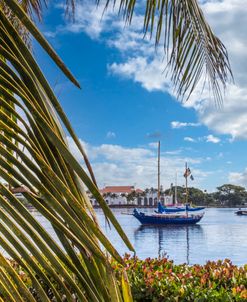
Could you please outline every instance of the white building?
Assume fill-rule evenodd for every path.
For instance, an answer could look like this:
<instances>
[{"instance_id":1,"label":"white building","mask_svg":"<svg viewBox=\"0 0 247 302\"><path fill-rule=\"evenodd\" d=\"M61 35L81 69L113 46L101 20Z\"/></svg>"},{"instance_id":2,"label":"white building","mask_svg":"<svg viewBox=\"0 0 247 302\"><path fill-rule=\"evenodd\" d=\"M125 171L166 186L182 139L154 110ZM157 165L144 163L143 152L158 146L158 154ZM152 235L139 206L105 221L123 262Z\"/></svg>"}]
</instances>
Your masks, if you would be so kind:
<instances>
[{"instance_id":1,"label":"white building","mask_svg":"<svg viewBox=\"0 0 247 302\"><path fill-rule=\"evenodd\" d=\"M106 187L100 190L100 192L103 196L105 200L108 205L123 205L134 204L133 201L134 200L129 200L129 198L126 198L131 194L143 192L139 189L135 190L134 186L106 186ZM91 199L92 204L94 205L98 205L98 203L94 200L96 199Z\"/></svg>"},{"instance_id":2,"label":"white building","mask_svg":"<svg viewBox=\"0 0 247 302\"><path fill-rule=\"evenodd\" d=\"M157 205L158 199L158 195L157 191L151 192L153 191L148 191L150 192L145 192L145 195L137 198L137 205L142 206L153 206ZM167 195L161 194L160 199L161 204L164 205L172 205L173 201L173 195Z\"/></svg>"},{"instance_id":3,"label":"white building","mask_svg":"<svg viewBox=\"0 0 247 302\"><path fill-rule=\"evenodd\" d=\"M148 190L142 191L144 190L137 189L133 186L108 186L100 190L100 191L108 205L127 205L150 206L157 206L157 190ZM161 195L160 200L162 204L167 205L172 204L173 197L166 195ZM98 205L95 199L91 199L92 205Z\"/></svg>"}]
</instances>

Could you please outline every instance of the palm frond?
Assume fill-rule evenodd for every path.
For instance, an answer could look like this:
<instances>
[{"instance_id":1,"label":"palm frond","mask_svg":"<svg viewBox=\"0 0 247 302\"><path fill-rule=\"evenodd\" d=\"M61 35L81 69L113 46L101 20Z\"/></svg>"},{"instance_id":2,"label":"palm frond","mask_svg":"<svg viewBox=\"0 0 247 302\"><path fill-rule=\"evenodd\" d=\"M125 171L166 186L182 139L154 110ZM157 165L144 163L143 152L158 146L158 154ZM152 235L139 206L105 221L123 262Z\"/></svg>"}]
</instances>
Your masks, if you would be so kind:
<instances>
[{"instance_id":1,"label":"palm frond","mask_svg":"<svg viewBox=\"0 0 247 302\"><path fill-rule=\"evenodd\" d=\"M209 88L213 92L215 101L221 105L223 98L223 93L226 87L227 82L232 81L233 77L228 57L227 51L222 42L215 36L205 18L197 0L147 0L144 16L144 22L143 26L145 35L155 36L155 46L163 44L165 53L167 58L167 75L169 72L177 97L183 100L187 100L198 84L201 80L208 84ZM106 10L111 4L118 6L119 14L122 14L127 23L131 24L132 18L139 2L135 0L104 0ZM40 20L42 16L42 7L46 5L46 0L22 0L20 3L23 10L31 16L36 14ZM76 0L65 0L65 10L69 16L74 16L76 8ZM103 1L101 0L96 0L96 6ZM14 5L15 1L10 1L10 7ZM23 22L23 17L20 18Z\"/></svg>"},{"instance_id":2,"label":"palm frond","mask_svg":"<svg viewBox=\"0 0 247 302\"><path fill-rule=\"evenodd\" d=\"M90 190L102 208L106 216L116 229L130 250L134 249L125 234L99 192L94 178L84 170L71 153L63 129L66 129L82 152L82 160L86 156L71 126L58 101L30 51L12 22L5 14L5 9L0 5L0 176L10 185L9 189L0 183L0 246L29 274L35 294L40 301L50 301L50 296L62 302L65 296L68 301L122 301L127 299L122 294L109 262L108 254L122 264L122 258L102 232L98 224L89 199L85 193L85 187ZM35 301L27 290L4 257L0 253L0 299L7 301ZM14 16L19 19L26 28L38 41L70 80L77 85L77 81L28 17L16 0L3 1ZM39 223L13 194L11 189L25 184L28 189L23 195L30 204L44 217L50 222L58 238L59 244Z\"/></svg>"},{"instance_id":3,"label":"palm frond","mask_svg":"<svg viewBox=\"0 0 247 302\"><path fill-rule=\"evenodd\" d=\"M171 73L171 78L178 98L184 100L188 99L200 80L205 79L213 93L217 103L221 104L223 99L223 93L227 82L233 79L227 51L222 42L215 36L205 18L197 0L147 0L144 18L144 35L148 34L155 37L155 43L156 47L162 43L163 44L168 64L167 72ZM119 11L123 16L127 23L131 23L134 12L137 8L138 1L134 0L121 0L118 2L115 0L106 0L106 8L112 3L119 6ZM98 5L101 1L97 0Z\"/></svg>"}]
</instances>

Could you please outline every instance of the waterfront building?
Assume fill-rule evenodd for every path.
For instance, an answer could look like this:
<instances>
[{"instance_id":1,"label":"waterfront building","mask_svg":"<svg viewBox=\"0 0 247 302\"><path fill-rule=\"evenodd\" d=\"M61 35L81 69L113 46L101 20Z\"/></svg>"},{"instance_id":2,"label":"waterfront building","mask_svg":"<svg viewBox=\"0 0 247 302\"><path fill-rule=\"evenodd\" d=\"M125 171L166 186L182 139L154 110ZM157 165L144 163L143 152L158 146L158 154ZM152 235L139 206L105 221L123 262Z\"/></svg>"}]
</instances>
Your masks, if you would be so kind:
<instances>
[{"instance_id":1,"label":"waterfront building","mask_svg":"<svg viewBox=\"0 0 247 302\"><path fill-rule=\"evenodd\" d=\"M126 205L147 206L156 206L158 201L157 195L157 190L152 188L148 189L142 190L133 186L107 186L100 190L100 191L104 198L107 204L111 206L118 206L116 205L122 206ZM172 204L173 199L172 195L166 195L163 193L161 193L160 200L163 205L168 205ZM94 198L89 198L94 206L98 205Z\"/></svg>"}]
</instances>

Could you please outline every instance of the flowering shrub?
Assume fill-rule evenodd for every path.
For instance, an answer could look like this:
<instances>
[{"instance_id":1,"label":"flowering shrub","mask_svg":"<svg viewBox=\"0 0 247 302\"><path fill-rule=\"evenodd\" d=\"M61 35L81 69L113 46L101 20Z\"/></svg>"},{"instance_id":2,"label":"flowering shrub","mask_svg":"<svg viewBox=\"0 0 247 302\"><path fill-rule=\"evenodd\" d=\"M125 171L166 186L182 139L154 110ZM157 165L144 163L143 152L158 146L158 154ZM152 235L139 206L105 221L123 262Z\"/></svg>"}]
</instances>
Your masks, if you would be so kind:
<instances>
[{"instance_id":1,"label":"flowering shrub","mask_svg":"<svg viewBox=\"0 0 247 302\"><path fill-rule=\"evenodd\" d=\"M154 259L148 258L145 260L141 260L135 257L131 258L127 254L124 258L127 266L126 269L132 290L134 301L152 301L156 302L160 301L175 302L181 301L206 302L213 302L220 301L224 302L231 301L247 301L247 264L243 267L238 267L232 264L230 260L218 261L209 261L204 265L197 265L189 266L185 264L179 265L175 265L172 261L165 258L161 259ZM118 272L118 267L116 263L113 263L114 271Z\"/></svg>"},{"instance_id":2,"label":"flowering shrub","mask_svg":"<svg viewBox=\"0 0 247 302\"><path fill-rule=\"evenodd\" d=\"M127 254L124 258L126 265L126 270L130 284L134 301L149 302L157 302L161 301L170 302L219 302L242 301L247 301L247 265L240 267L233 265L230 260L226 259L223 261L209 261L204 265L194 265L190 266L185 264L176 265L170 260L166 258L159 259L155 258L148 258L142 261L136 257L131 257ZM32 283L27 273L13 260L8 260L12 265L23 281L35 297L35 291L32 287ZM120 280L122 275L122 267L114 261L112 261L112 266ZM45 289L49 292L49 289Z\"/></svg>"}]
</instances>

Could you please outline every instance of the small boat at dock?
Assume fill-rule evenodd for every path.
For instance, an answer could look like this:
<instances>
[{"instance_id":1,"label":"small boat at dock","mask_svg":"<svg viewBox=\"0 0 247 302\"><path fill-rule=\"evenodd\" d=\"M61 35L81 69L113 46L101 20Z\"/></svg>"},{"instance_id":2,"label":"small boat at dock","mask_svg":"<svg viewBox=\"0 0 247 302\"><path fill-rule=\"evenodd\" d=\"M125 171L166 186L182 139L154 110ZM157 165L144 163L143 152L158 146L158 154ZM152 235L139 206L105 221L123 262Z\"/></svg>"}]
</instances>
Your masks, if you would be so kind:
<instances>
[{"instance_id":1,"label":"small boat at dock","mask_svg":"<svg viewBox=\"0 0 247 302\"><path fill-rule=\"evenodd\" d=\"M234 213L237 215L247 216L247 210L239 210Z\"/></svg>"}]
</instances>

